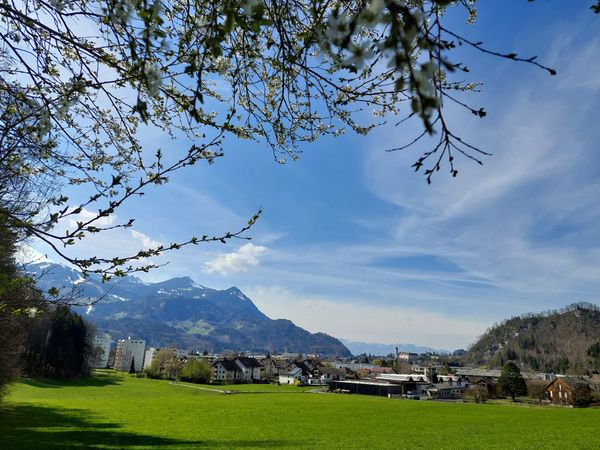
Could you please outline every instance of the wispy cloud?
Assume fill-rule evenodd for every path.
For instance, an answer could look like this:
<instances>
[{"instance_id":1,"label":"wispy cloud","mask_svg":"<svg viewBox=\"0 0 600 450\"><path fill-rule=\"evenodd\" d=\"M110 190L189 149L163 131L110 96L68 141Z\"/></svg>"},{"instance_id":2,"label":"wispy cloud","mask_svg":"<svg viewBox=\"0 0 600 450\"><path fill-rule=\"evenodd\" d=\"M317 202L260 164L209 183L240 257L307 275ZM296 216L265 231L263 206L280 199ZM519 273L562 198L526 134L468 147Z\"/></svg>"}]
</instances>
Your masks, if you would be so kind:
<instances>
[{"instance_id":1,"label":"wispy cloud","mask_svg":"<svg viewBox=\"0 0 600 450\"><path fill-rule=\"evenodd\" d=\"M135 230L130 230L130 235L131 233L132 238L140 242L142 249L146 249L155 248L161 245L161 242L154 240L148 236L142 233Z\"/></svg>"},{"instance_id":2,"label":"wispy cloud","mask_svg":"<svg viewBox=\"0 0 600 450\"><path fill-rule=\"evenodd\" d=\"M407 164L406 157L394 158L375 150L370 154L366 166L366 178L373 191L382 198L398 205L400 218L390 239L397 245L411 247L416 254L433 255L447 259L473 277L483 277L503 291L491 292L494 297L523 298L525 307L534 310L541 306L578 300L583 296L593 300L599 286L598 277L600 266L598 239L600 235L600 208L597 198L600 187L597 178L600 168L593 156L600 134L594 120L600 85L586 82L585 74L581 79L587 89L574 91L572 83L557 83L552 79L527 89L522 88L513 93L516 100L507 107L493 110L503 118L484 123L479 130L472 129L473 137L484 149L493 149L495 156L487 161L485 167L471 166L465 160L458 181L440 174L429 187L416 177L399 181L398 175ZM569 50L573 56L567 74L589 73L589 57L600 52L599 42L596 38L583 47Z\"/></svg>"}]
</instances>

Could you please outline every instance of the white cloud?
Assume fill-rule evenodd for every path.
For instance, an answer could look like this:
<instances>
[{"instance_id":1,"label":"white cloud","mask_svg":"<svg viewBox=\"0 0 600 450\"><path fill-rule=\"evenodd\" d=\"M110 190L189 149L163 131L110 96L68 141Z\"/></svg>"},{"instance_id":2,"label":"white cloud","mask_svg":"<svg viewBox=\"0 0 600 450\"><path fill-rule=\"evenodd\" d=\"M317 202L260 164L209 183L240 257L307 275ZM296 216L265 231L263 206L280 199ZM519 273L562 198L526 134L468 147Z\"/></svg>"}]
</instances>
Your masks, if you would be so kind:
<instances>
[{"instance_id":1,"label":"white cloud","mask_svg":"<svg viewBox=\"0 0 600 450\"><path fill-rule=\"evenodd\" d=\"M239 248L237 251L220 255L205 264L205 272L210 273L217 272L223 275L227 275L233 273L245 271L252 267L259 265L260 262L258 257L263 255L267 251L267 247L247 243Z\"/></svg>"},{"instance_id":2,"label":"white cloud","mask_svg":"<svg viewBox=\"0 0 600 450\"><path fill-rule=\"evenodd\" d=\"M82 208L81 212L77 214L70 216L67 225L69 229L73 229L77 227L77 222L84 222L84 223L97 217L98 215L97 213L86 209L87 208ZM92 226L99 227L106 227L113 226L116 222L117 219L116 215L112 214L104 217L100 217L91 224Z\"/></svg>"},{"instance_id":3,"label":"white cloud","mask_svg":"<svg viewBox=\"0 0 600 450\"><path fill-rule=\"evenodd\" d=\"M142 233L135 230L130 230L130 233L133 238L141 243L142 248L146 250L146 249L155 248L161 245L161 242L152 239L148 236Z\"/></svg>"}]
</instances>

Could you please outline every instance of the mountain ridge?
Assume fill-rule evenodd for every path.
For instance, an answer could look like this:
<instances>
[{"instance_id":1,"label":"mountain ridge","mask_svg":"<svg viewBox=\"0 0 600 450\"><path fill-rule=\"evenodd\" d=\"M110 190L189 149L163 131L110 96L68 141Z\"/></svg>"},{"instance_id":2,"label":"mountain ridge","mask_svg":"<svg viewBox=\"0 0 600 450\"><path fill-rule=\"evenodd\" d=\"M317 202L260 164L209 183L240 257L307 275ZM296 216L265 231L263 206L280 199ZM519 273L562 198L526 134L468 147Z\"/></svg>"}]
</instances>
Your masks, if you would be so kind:
<instances>
[{"instance_id":1,"label":"mountain ridge","mask_svg":"<svg viewBox=\"0 0 600 450\"><path fill-rule=\"evenodd\" d=\"M110 334L114 339L131 335L145 340L148 346L175 346L192 350L217 352L232 351L315 353L324 355L351 356L351 352L337 339L324 333L311 333L297 326L287 319L273 320L260 311L252 301L238 288L234 286L221 290L209 288L197 283L189 277L179 277L155 283L145 282L136 277L128 276L104 283L99 276L93 274L84 279L80 273L63 265L45 263L30 265L29 270L35 275L42 275L37 282L39 288L46 291L54 286L64 292L74 287L78 292L79 297L89 299L88 303L73 308L101 331Z\"/></svg>"},{"instance_id":2,"label":"mountain ridge","mask_svg":"<svg viewBox=\"0 0 600 450\"><path fill-rule=\"evenodd\" d=\"M416 353L428 353L447 354L452 353L448 350L444 349L436 349L431 347L418 345L410 343L387 344L371 342L362 342L341 338L339 339L354 355L361 354L370 354L378 356L383 356L391 354L394 355L397 347L399 352Z\"/></svg>"}]
</instances>

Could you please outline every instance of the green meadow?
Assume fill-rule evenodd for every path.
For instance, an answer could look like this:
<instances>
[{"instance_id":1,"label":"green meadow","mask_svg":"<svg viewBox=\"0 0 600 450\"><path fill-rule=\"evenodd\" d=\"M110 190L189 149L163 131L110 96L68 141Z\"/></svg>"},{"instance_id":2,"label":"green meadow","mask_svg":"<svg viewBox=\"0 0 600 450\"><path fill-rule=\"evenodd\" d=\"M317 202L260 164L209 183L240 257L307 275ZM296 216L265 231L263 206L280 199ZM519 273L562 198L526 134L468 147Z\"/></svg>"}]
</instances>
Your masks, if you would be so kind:
<instances>
[{"instance_id":1,"label":"green meadow","mask_svg":"<svg viewBox=\"0 0 600 450\"><path fill-rule=\"evenodd\" d=\"M434 448L460 449L465 448L583 448L596 449L600 447L600 409L575 409L508 405L447 403L391 399L365 396L317 393L290 386L250 385L220 387L180 384L116 375L105 375L69 382L23 380L11 387L0 408L0 449L122 448L127 449L170 448L174 449L217 448L363 449ZM211 389L225 389L236 392L228 395Z\"/></svg>"}]
</instances>

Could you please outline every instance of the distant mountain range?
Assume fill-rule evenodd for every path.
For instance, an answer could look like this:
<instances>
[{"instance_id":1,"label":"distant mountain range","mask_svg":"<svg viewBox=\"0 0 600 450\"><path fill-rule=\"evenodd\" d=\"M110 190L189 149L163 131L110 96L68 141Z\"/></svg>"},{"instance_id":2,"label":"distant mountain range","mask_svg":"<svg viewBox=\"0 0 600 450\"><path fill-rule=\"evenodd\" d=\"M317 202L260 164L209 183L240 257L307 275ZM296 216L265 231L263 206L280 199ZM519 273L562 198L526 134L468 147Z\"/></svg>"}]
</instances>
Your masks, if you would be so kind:
<instances>
[{"instance_id":1,"label":"distant mountain range","mask_svg":"<svg viewBox=\"0 0 600 450\"><path fill-rule=\"evenodd\" d=\"M515 361L522 368L533 371L564 373L582 373L600 369L600 306L588 303L576 303L561 309L537 314L529 314L504 320L499 324L495 325L480 337L463 357L464 362L469 365L485 365L490 368L501 368L507 361Z\"/></svg>"},{"instance_id":2,"label":"distant mountain range","mask_svg":"<svg viewBox=\"0 0 600 450\"><path fill-rule=\"evenodd\" d=\"M216 352L231 351L314 353L325 355L351 356L350 350L336 338L323 333L311 333L284 319L273 320L261 312L248 297L235 287L224 290L216 290L198 284L188 277L175 278L159 283L147 283L130 275L103 284L99 276L82 277L80 273L63 265L47 263L37 263L27 267L33 274L39 276L38 287L46 291L52 287L58 287L63 293L74 287L77 298L84 303L98 301L90 306L79 306L74 308L100 330L109 334L115 339L131 336L144 339L147 346L173 346L192 350Z\"/></svg>"},{"instance_id":3,"label":"distant mountain range","mask_svg":"<svg viewBox=\"0 0 600 450\"><path fill-rule=\"evenodd\" d=\"M408 343L400 344L392 344L368 343L352 341L343 338L339 340L355 355L366 354L381 356L392 354L394 356L397 347L399 352L417 353L419 354L429 352L441 354L449 354L450 351L443 349L436 349L429 347L420 346Z\"/></svg>"}]
</instances>

